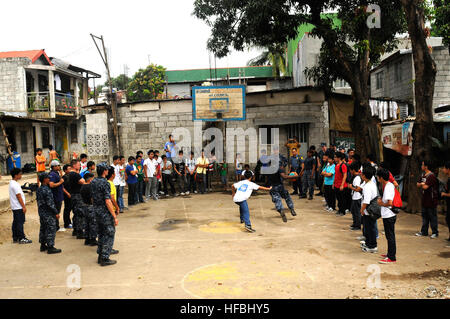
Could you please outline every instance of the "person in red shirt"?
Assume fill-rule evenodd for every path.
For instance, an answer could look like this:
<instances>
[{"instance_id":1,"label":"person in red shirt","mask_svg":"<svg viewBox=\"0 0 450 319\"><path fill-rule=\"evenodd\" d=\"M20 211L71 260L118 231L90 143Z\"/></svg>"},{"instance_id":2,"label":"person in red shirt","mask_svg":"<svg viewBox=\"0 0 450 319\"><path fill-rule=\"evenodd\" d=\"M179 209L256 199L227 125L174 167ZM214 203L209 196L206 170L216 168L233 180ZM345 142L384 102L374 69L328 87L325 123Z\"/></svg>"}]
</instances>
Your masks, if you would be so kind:
<instances>
[{"instance_id":1,"label":"person in red shirt","mask_svg":"<svg viewBox=\"0 0 450 319\"><path fill-rule=\"evenodd\" d=\"M423 161L421 166L423 173L420 179L417 183L417 187L422 190L422 227L420 232L416 233L416 236L428 236L428 232L429 226L431 226L432 232L431 238L433 239L438 237L438 221L437 216L438 194L438 181L436 177L431 170L433 167L431 161Z\"/></svg>"},{"instance_id":2,"label":"person in red shirt","mask_svg":"<svg viewBox=\"0 0 450 319\"><path fill-rule=\"evenodd\" d=\"M344 161L346 156L342 153L339 152L335 154L335 158L336 166L335 171L334 188L339 209L336 215L339 216L344 216L349 206L349 202L351 197L350 192L348 188L347 177L349 173L346 165Z\"/></svg>"}]
</instances>

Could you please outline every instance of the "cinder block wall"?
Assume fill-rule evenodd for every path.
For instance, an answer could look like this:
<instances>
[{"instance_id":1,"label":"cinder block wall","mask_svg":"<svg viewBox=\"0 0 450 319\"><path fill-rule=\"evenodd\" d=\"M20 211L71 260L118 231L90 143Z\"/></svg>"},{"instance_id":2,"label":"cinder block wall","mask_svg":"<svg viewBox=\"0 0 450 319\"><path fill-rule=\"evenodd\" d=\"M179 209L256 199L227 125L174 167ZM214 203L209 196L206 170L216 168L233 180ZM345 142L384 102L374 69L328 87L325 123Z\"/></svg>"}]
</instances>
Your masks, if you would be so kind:
<instances>
[{"instance_id":1,"label":"cinder block wall","mask_svg":"<svg viewBox=\"0 0 450 319\"><path fill-rule=\"evenodd\" d=\"M30 64L30 60L26 58L7 58L3 59L0 59L0 111L17 112L26 112L26 86L24 66Z\"/></svg>"}]
</instances>

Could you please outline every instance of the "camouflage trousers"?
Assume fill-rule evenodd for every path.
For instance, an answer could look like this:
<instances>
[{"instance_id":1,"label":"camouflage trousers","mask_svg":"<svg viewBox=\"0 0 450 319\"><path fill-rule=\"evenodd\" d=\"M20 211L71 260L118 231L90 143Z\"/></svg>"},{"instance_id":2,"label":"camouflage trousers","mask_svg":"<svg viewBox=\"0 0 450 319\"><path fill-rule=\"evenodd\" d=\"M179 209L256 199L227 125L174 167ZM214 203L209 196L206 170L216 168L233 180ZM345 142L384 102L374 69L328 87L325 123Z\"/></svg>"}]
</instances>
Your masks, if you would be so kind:
<instances>
[{"instance_id":1,"label":"camouflage trousers","mask_svg":"<svg viewBox=\"0 0 450 319\"><path fill-rule=\"evenodd\" d=\"M73 230L77 233L83 235L85 234L86 226L86 220L84 210L84 206L81 195L79 194L73 194L71 198L73 215Z\"/></svg>"},{"instance_id":2,"label":"camouflage trousers","mask_svg":"<svg viewBox=\"0 0 450 319\"><path fill-rule=\"evenodd\" d=\"M84 217L86 222L85 229L86 238L89 239L95 239L97 238L98 230L97 222L95 213L92 205L86 205L84 208Z\"/></svg>"},{"instance_id":3,"label":"camouflage trousers","mask_svg":"<svg viewBox=\"0 0 450 319\"><path fill-rule=\"evenodd\" d=\"M39 241L42 245L46 245L49 247L53 247L55 243L55 239L57 230L57 221L56 216L51 213L40 213L39 216L40 220L40 224Z\"/></svg>"},{"instance_id":4,"label":"camouflage trousers","mask_svg":"<svg viewBox=\"0 0 450 319\"><path fill-rule=\"evenodd\" d=\"M294 205L288 191L285 189L283 185L275 185L277 186L273 186L270 192L270 193L272 197L272 202L275 203L275 208L276 206L277 211L279 211L283 209L282 199L284 198L289 209L294 209Z\"/></svg>"},{"instance_id":5,"label":"camouflage trousers","mask_svg":"<svg viewBox=\"0 0 450 319\"><path fill-rule=\"evenodd\" d=\"M98 244L97 253L101 258L108 259L110 255L114 243L115 231L114 218L106 208L102 207L95 207L94 205L93 209L95 213L97 222L98 232Z\"/></svg>"}]
</instances>

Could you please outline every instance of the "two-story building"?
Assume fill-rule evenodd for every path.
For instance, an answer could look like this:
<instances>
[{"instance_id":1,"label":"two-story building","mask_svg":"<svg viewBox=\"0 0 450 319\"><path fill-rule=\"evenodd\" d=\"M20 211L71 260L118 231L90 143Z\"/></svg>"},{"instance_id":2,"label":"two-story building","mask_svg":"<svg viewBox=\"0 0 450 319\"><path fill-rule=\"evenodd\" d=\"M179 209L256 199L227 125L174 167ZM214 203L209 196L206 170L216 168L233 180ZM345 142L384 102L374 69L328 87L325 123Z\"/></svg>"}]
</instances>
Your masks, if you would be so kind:
<instances>
[{"instance_id":1,"label":"two-story building","mask_svg":"<svg viewBox=\"0 0 450 319\"><path fill-rule=\"evenodd\" d=\"M88 105L89 78L100 78L98 74L70 64L56 58L49 58L44 50L24 51L0 52L0 117L5 127L6 134L13 149L21 154L22 167L25 163L34 163L34 153L36 148L43 148L45 156L48 152L48 146L53 145L64 161L70 160L73 152L81 153L86 143L83 112L81 107ZM0 154L4 157L8 156L3 134L0 138Z\"/></svg>"}]
</instances>

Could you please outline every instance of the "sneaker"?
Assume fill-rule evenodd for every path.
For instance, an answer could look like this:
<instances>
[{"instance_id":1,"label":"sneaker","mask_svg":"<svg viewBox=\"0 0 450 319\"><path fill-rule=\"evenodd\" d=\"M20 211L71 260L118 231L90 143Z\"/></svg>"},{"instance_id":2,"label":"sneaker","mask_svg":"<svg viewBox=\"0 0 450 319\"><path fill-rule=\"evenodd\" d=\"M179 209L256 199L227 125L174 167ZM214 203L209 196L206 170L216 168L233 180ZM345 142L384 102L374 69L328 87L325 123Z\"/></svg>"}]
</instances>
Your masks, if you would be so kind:
<instances>
[{"instance_id":1,"label":"sneaker","mask_svg":"<svg viewBox=\"0 0 450 319\"><path fill-rule=\"evenodd\" d=\"M366 240L365 236L358 236L356 239L360 241L365 241Z\"/></svg>"},{"instance_id":2,"label":"sneaker","mask_svg":"<svg viewBox=\"0 0 450 319\"><path fill-rule=\"evenodd\" d=\"M31 244L32 242L33 241L26 238L24 238L18 241L20 242L17 243L22 244Z\"/></svg>"},{"instance_id":3,"label":"sneaker","mask_svg":"<svg viewBox=\"0 0 450 319\"><path fill-rule=\"evenodd\" d=\"M338 213L334 214L338 217L345 216L345 213L336 212Z\"/></svg>"},{"instance_id":4,"label":"sneaker","mask_svg":"<svg viewBox=\"0 0 450 319\"><path fill-rule=\"evenodd\" d=\"M183 196L186 194L183 192L181 192L180 195Z\"/></svg>"},{"instance_id":5,"label":"sneaker","mask_svg":"<svg viewBox=\"0 0 450 319\"><path fill-rule=\"evenodd\" d=\"M245 226L246 231L251 232L249 233L254 233L255 231L256 230L252 229L252 227L248 225Z\"/></svg>"},{"instance_id":6,"label":"sneaker","mask_svg":"<svg viewBox=\"0 0 450 319\"><path fill-rule=\"evenodd\" d=\"M49 247L47 251L47 254L57 254L62 252L62 250L60 249L58 249L54 247Z\"/></svg>"},{"instance_id":7,"label":"sneaker","mask_svg":"<svg viewBox=\"0 0 450 319\"><path fill-rule=\"evenodd\" d=\"M329 211L330 207L326 206L324 209L325 211Z\"/></svg>"},{"instance_id":8,"label":"sneaker","mask_svg":"<svg viewBox=\"0 0 450 319\"><path fill-rule=\"evenodd\" d=\"M57 231L60 232L64 232L67 230L65 228L61 228Z\"/></svg>"},{"instance_id":9,"label":"sneaker","mask_svg":"<svg viewBox=\"0 0 450 319\"><path fill-rule=\"evenodd\" d=\"M71 224L69 224L67 228L69 229L73 229L73 225Z\"/></svg>"},{"instance_id":10,"label":"sneaker","mask_svg":"<svg viewBox=\"0 0 450 319\"><path fill-rule=\"evenodd\" d=\"M432 239L434 239L438 238L438 234L433 234L429 237Z\"/></svg>"},{"instance_id":11,"label":"sneaker","mask_svg":"<svg viewBox=\"0 0 450 319\"><path fill-rule=\"evenodd\" d=\"M389 259L389 257L388 259L387 257L379 261L380 264L385 264L396 263L395 259L394 261Z\"/></svg>"},{"instance_id":12,"label":"sneaker","mask_svg":"<svg viewBox=\"0 0 450 319\"><path fill-rule=\"evenodd\" d=\"M334 213L334 209L330 207L328 210L329 211L327 212Z\"/></svg>"},{"instance_id":13,"label":"sneaker","mask_svg":"<svg viewBox=\"0 0 450 319\"><path fill-rule=\"evenodd\" d=\"M428 236L421 233L422 232L418 232L414 235L418 237L421 237Z\"/></svg>"},{"instance_id":14,"label":"sneaker","mask_svg":"<svg viewBox=\"0 0 450 319\"><path fill-rule=\"evenodd\" d=\"M185 195L189 195L190 193L188 190L185 194Z\"/></svg>"},{"instance_id":15,"label":"sneaker","mask_svg":"<svg viewBox=\"0 0 450 319\"><path fill-rule=\"evenodd\" d=\"M361 249L363 247L367 247L365 243L365 241L360 241L360 243Z\"/></svg>"},{"instance_id":16,"label":"sneaker","mask_svg":"<svg viewBox=\"0 0 450 319\"><path fill-rule=\"evenodd\" d=\"M389 257L385 254L381 254L383 255L379 255L384 259L385 259Z\"/></svg>"},{"instance_id":17,"label":"sneaker","mask_svg":"<svg viewBox=\"0 0 450 319\"><path fill-rule=\"evenodd\" d=\"M198 191L194 191L195 194L198 194Z\"/></svg>"},{"instance_id":18,"label":"sneaker","mask_svg":"<svg viewBox=\"0 0 450 319\"><path fill-rule=\"evenodd\" d=\"M373 248L369 248L366 246L364 247L362 247L362 251L365 252L372 253L376 253L378 252L378 248L377 247Z\"/></svg>"},{"instance_id":19,"label":"sneaker","mask_svg":"<svg viewBox=\"0 0 450 319\"><path fill-rule=\"evenodd\" d=\"M349 214L350 212L347 208L345 211L345 214Z\"/></svg>"},{"instance_id":20,"label":"sneaker","mask_svg":"<svg viewBox=\"0 0 450 319\"><path fill-rule=\"evenodd\" d=\"M285 222L286 224L287 220L286 216L283 211L279 211L280 214L282 218L283 222Z\"/></svg>"}]
</instances>

